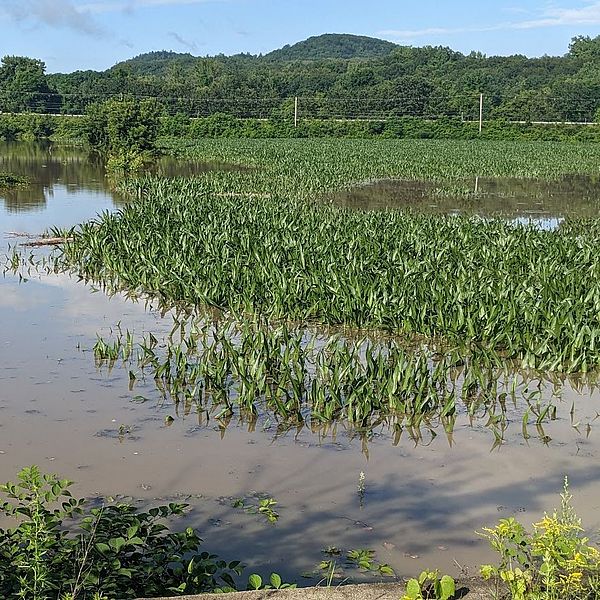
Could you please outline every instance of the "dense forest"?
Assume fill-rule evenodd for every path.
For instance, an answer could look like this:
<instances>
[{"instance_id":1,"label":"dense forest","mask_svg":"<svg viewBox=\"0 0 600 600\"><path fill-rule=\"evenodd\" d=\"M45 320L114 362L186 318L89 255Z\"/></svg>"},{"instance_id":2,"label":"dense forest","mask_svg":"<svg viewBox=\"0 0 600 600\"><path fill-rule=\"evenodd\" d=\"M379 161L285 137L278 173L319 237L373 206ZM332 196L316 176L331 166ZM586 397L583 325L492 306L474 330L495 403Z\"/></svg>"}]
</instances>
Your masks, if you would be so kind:
<instances>
[{"instance_id":1,"label":"dense forest","mask_svg":"<svg viewBox=\"0 0 600 600\"><path fill-rule=\"evenodd\" d=\"M103 72L79 71L67 74L46 74L44 62L30 58L6 56L0 66L0 111L81 114L90 103L114 97L126 96L157 98L167 113L197 116L224 113L238 117L287 118L294 112L294 97L298 97L299 114L303 117L328 118L378 118L416 116L425 118L456 117L468 120L478 118L480 92L484 95L486 118L526 121L595 121L600 115L600 37L575 37L565 56L530 58L521 55L488 57L476 52L465 55L445 47L408 47L361 36L327 34L263 55L242 54L231 56L196 57L172 52L151 52L120 63Z\"/></svg>"}]
</instances>

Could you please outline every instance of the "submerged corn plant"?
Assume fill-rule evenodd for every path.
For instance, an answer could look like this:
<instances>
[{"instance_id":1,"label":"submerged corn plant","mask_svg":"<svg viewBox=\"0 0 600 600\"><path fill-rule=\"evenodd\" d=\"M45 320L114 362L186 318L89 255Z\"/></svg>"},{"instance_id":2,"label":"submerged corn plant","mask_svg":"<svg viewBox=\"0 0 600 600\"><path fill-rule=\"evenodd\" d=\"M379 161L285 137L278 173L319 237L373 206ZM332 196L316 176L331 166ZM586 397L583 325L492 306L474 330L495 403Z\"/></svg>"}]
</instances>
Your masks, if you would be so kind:
<instances>
[{"instance_id":1,"label":"submerged corn plant","mask_svg":"<svg viewBox=\"0 0 600 600\"><path fill-rule=\"evenodd\" d=\"M131 380L152 378L164 402L173 403L177 414L184 416L194 412L216 420L223 428L235 417L252 424L262 415L276 423L278 431L307 426L322 433L339 421L352 430L367 434L380 426L390 427L398 444L403 431L416 443L422 442L424 429L433 433L439 425L451 437L457 417L460 413L475 422L483 421L494 434L497 446L503 442L508 421L518 404L527 412L523 422L524 435L530 418L539 428L557 416L553 401L541 394L542 384L534 386L534 377L511 370L504 365L485 365L481 359L465 358L457 349L442 353L421 344L411 347L396 339L368 336L352 339L339 334L311 333L301 325L291 325L285 322L271 323L264 319L236 318L207 319L200 317L176 319L172 332L162 344L152 333L135 342L128 336L132 356L125 365L136 370L136 374L130 373L130 389L134 385ZM118 333L116 341L99 340L95 346L120 347L122 339Z\"/></svg>"},{"instance_id":2,"label":"submerged corn plant","mask_svg":"<svg viewBox=\"0 0 600 600\"><path fill-rule=\"evenodd\" d=\"M106 213L62 236L69 239L47 268L70 270L101 288L154 299L166 308L176 306L239 315L234 321L183 328L180 341L170 340L163 351L151 335L140 344L139 369L151 374L163 396L189 412L192 406L226 424L235 414L252 423L262 411L270 411L282 425L304 424L324 428L340 420L365 431L383 422L418 441L434 421L450 435L460 409L473 420L484 417L498 444L502 444L517 394L525 411L519 415L525 439L535 429L544 440L543 424L556 417L556 407L530 388L520 369L557 373L597 372L600 358L600 258L597 252L600 228L596 219L570 220L553 230L495 220L394 211L370 212L340 208L327 203L327 192L382 177L426 178L438 181L474 174L493 176L556 176L569 172L593 172L597 149L545 144L470 144L339 141L244 142L203 143L181 151L197 158L252 167L245 170L208 172L197 178L125 180L120 191L132 201L115 214ZM97 359L112 361L122 352L122 343L99 340L96 346ZM335 335L308 334L312 326ZM138 376L130 370L130 387Z\"/></svg>"},{"instance_id":3,"label":"submerged corn plant","mask_svg":"<svg viewBox=\"0 0 600 600\"><path fill-rule=\"evenodd\" d=\"M285 318L379 330L407 336L442 339L452 345L461 344L465 352L480 348L510 359L518 359L522 366L548 370L578 372L597 369L600 358L600 263L595 232L541 231L533 227L458 217L416 215L393 211L368 213L290 199L219 196L210 181L147 181L141 182L141 198L115 214L105 213L94 222L83 224L63 250L64 263L86 279L155 296L163 300L266 315L271 318Z\"/></svg>"}]
</instances>

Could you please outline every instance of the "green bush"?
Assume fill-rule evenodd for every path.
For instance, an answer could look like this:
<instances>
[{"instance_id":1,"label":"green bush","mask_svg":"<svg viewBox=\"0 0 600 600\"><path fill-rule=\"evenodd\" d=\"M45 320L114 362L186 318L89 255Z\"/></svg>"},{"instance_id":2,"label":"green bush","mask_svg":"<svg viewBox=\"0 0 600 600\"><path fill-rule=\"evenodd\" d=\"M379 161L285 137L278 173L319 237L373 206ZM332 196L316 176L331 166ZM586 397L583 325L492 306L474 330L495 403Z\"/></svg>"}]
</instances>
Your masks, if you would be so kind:
<instances>
[{"instance_id":1,"label":"green bush","mask_svg":"<svg viewBox=\"0 0 600 600\"><path fill-rule=\"evenodd\" d=\"M62 117L54 117L53 120L52 131L51 135L52 139L59 141L74 141L76 142L85 140L85 137L87 129L87 121L85 116L66 116Z\"/></svg>"},{"instance_id":2,"label":"green bush","mask_svg":"<svg viewBox=\"0 0 600 600\"><path fill-rule=\"evenodd\" d=\"M176 115L170 116L163 116L160 120L160 136L185 137L189 135L191 120L188 116L182 113L177 113Z\"/></svg>"},{"instance_id":3,"label":"green bush","mask_svg":"<svg viewBox=\"0 0 600 600\"><path fill-rule=\"evenodd\" d=\"M184 514L187 505L172 503L143 512L127 504L108 505L90 508L80 499L74 499L69 490L71 483L54 475L42 474L37 466L22 469L16 483L9 482L0 488L8 499L0 504L0 513L17 521L12 529L0 529L0 598L22 597L31 600L43 600L69 597L84 600L94 598L100 593L124 599L149 596L192 594L210 591L231 591L235 589L234 575L241 575L243 567L239 561L226 562L200 548L202 541L193 529L175 532L169 530L164 521Z\"/></svg>"},{"instance_id":4,"label":"green bush","mask_svg":"<svg viewBox=\"0 0 600 600\"><path fill-rule=\"evenodd\" d=\"M156 141L160 128L160 108L154 100L140 100L129 99L119 100L113 99L103 102L94 104L88 107L87 116L85 123L85 138L90 146L106 156L133 153L156 152Z\"/></svg>"},{"instance_id":5,"label":"green bush","mask_svg":"<svg viewBox=\"0 0 600 600\"><path fill-rule=\"evenodd\" d=\"M57 121L57 117L46 115L28 113L26 114L0 114L0 138L11 140L17 139L30 140L49 138L53 133L55 129Z\"/></svg>"},{"instance_id":6,"label":"green bush","mask_svg":"<svg viewBox=\"0 0 600 600\"><path fill-rule=\"evenodd\" d=\"M243 120L235 118L231 115L223 113L216 113L208 117L194 119L190 126L190 137L194 138L199 137L209 137L213 138L220 137L243 137L242 133L243 127Z\"/></svg>"},{"instance_id":7,"label":"green bush","mask_svg":"<svg viewBox=\"0 0 600 600\"><path fill-rule=\"evenodd\" d=\"M513 518L503 519L493 528L484 528L483 534L489 541L491 546L500 556L500 565L482 565L481 572L485 579L492 579L507 586L513 600L550 600L600 598L600 553L597 548L589 545L589 540L584 534L580 519L576 515L571 503L572 497L568 490L568 484L565 477L564 491L561 495L561 509L543 517L539 522L534 524L532 532L528 532L523 525Z\"/></svg>"}]
</instances>

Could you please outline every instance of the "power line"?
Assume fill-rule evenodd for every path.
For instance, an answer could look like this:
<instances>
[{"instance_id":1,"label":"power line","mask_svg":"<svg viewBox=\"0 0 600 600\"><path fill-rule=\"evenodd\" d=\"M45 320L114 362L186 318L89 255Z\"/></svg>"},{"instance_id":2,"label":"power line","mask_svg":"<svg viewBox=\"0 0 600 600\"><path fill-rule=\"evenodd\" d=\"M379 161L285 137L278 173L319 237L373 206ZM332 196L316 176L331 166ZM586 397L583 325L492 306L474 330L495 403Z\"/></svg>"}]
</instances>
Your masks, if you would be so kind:
<instances>
[{"instance_id":1,"label":"power line","mask_svg":"<svg viewBox=\"0 0 600 600\"><path fill-rule=\"evenodd\" d=\"M16 113L25 112L54 115L65 114L75 115L84 113L91 104L112 99L154 100L169 115L183 114L188 117L208 117L222 112L238 118L268 118L273 116L292 119L296 124L303 119L364 120L385 120L407 117L435 120L446 118L480 122L492 119L502 119L523 123L588 123L594 120L600 108L600 97L584 96L574 99L573 95L563 96L537 94L534 106L528 106L522 96L484 95L485 106L480 106L480 94L467 93L458 95L395 95L387 97L344 96L248 97L227 97L190 95L161 95L142 93L129 94L118 92L72 93L44 92L14 92L0 89L0 111Z\"/></svg>"}]
</instances>

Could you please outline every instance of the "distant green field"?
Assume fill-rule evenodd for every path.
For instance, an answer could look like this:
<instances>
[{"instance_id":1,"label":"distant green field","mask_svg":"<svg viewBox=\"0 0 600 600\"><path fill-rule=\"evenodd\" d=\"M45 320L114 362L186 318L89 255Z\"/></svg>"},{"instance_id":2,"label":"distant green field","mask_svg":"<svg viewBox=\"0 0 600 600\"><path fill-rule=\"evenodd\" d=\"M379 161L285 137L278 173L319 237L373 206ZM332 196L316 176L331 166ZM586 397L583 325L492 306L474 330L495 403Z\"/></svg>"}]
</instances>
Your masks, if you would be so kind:
<instances>
[{"instance_id":1,"label":"distant green field","mask_svg":"<svg viewBox=\"0 0 600 600\"><path fill-rule=\"evenodd\" d=\"M564 142L528 142L422 140L351 140L323 139L277 140L220 139L216 140L188 141L174 140L165 143L166 150L183 157L209 161L228 162L262 167L255 172L243 174L238 185L280 193L287 196L315 196L326 190L335 189L366 180L390 177L409 179L431 179L441 181L456 178L482 176L501 177L553 178L572 173L600 175L600 145ZM228 174L225 180L230 181L233 174Z\"/></svg>"}]
</instances>

